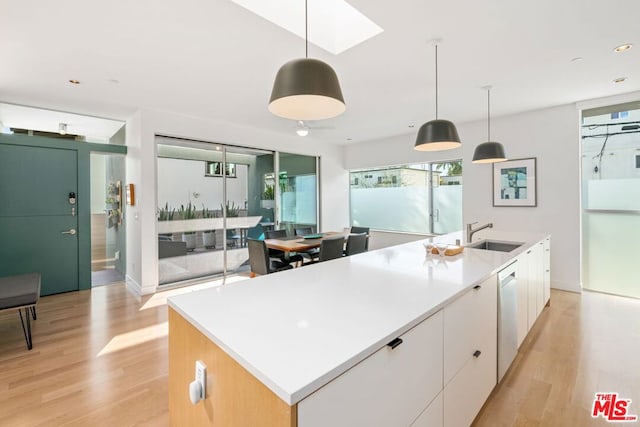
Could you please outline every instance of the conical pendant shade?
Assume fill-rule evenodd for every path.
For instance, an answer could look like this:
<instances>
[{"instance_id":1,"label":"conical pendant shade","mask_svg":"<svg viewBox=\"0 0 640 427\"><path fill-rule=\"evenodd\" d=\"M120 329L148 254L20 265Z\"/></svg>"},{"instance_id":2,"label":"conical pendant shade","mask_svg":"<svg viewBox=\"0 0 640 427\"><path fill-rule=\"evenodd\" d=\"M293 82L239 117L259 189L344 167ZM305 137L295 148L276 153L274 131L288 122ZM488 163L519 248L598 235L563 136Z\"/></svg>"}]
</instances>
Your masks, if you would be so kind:
<instances>
[{"instance_id":1,"label":"conical pendant shade","mask_svg":"<svg viewBox=\"0 0 640 427\"><path fill-rule=\"evenodd\" d=\"M490 106L490 96L491 86L486 86L483 88L487 90L487 127L488 141L480 144L475 148L472 163L494 163L506 161L507 159L505 155L504 148L501 143L490 141L491 137Z\"/></svg>"},{"instance_id":2,"label":"conical pendant shade","mask_svg":"<svg viewBox=\"0 0 640 427\"><path fill-rule=\"evenodd\" d=\"M484 142L475 147L472 163L493 163L505 161L507 160L502 144L498 142Z\"/></svg>"},{"instance_id":3,"label":"conical pendant shade","mask_svg":"<svg viewBox=\"0 0 640 427\"><path fill-rule=\"evenodd\" d=\"M420 151L436 151L452 149L461 146L460 140L455 125L450 121L441 119L437 119L428 122L422 125L418 132L414 148Z\"/></svg>"},{"instance_id":4,"label":"conical pendant shade","mask_svg":"<svg viewBox=\"0 0 640 427\"><path fill-rule=\"evenodd\" d=\"M287 62L280 68L276 76L268 108L271 113L284 118L295 120L319 120L331 118L341 114L346 110L344 100L336 73L328 64L316 59L303 58Z\"/></svg>"},{"instance_id":5,"label":"conical pendant shade","mask_svg":"<svg viewBox=\"0 0 640 427\"><path fill-rule=\"evenodd\" d=\"M461 144L456 127L451 121L438 119L438 40L434 40L435 54L435 90L436 112L436 119L425 123L419 129L414 147L417 151L438 151L458 148Z\"/></svg>"}]
</instances>

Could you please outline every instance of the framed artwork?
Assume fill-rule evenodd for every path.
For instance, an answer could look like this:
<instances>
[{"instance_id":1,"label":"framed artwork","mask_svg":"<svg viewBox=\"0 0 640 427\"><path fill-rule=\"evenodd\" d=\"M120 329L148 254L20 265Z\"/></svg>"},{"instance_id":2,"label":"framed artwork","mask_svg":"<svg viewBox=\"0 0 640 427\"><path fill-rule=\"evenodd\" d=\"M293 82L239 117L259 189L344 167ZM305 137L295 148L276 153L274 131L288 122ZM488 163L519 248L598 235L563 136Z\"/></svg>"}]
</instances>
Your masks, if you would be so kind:
<instances>
[{"instance_id":1,"label":"framed artwork","mask_svg":"<svg viewBox=\"0 0 640 427\"><path fill-rule=\"evenodd\" d=\"M493 163L493 206L508 206L531 207L537 206L536 175L536 158L526 158L504 161L506 162Z\"/></svg>"},{"instance_id":2,"label":"framed artwork","mask_svg":"<svg viewBox=\"0 0 640 427\"><path fill-rule=\"evenodd\" d=\"M205 163L205 176L216 177L223 177L223 172L222 170L223 166L223 162L207 161ZM225 165L225 171L224 175L230 178L236 178L236 165L233 163L228 163L228 161Z\"/></svg>"}]
</instances>

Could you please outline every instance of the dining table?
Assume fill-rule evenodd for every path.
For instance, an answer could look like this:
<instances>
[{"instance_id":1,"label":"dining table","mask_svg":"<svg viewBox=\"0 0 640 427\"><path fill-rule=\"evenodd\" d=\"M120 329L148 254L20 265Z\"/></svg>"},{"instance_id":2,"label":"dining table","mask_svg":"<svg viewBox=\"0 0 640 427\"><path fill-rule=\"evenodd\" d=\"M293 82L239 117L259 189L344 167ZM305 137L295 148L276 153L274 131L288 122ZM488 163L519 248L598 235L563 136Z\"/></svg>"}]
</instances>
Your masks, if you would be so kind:
<instances>
[{"instance_id":1,"label":"dining table","mask_svg":"<svg viewBox=\"0 0 640 427\"><path fill-rule=\"evenodd\" d=\"M306 236L298 236L281 239L265 239L264 242L268 248L273 249L280 250L286 253L295 252L301 252L320 247L323 239L339 236L343 236L345 240L349 233L329 231L331 232L318 233Z\"/></svg>"}]
</instances>

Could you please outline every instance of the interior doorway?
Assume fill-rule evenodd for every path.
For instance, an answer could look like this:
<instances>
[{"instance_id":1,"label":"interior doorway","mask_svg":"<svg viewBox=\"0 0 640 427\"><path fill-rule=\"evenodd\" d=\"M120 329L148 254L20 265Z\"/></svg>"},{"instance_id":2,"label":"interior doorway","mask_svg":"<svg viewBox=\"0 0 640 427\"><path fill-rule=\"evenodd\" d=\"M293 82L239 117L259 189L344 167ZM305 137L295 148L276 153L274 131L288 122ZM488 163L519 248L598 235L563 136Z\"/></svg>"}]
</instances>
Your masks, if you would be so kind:
<instances>
[{"instance_id":1,"label":"interior doorway","mask_svg":"<svg viewBox=\"0 0 640 427\"><path fill-rule=\"evenodd\" d=\"M91 153L90 158L91 184L91 283L92 287L122 282L125 276L126 244L125 228L123 222L123 191L125 180L125 156L120 154L102 153Z\"/></svg>"}]
</instances>

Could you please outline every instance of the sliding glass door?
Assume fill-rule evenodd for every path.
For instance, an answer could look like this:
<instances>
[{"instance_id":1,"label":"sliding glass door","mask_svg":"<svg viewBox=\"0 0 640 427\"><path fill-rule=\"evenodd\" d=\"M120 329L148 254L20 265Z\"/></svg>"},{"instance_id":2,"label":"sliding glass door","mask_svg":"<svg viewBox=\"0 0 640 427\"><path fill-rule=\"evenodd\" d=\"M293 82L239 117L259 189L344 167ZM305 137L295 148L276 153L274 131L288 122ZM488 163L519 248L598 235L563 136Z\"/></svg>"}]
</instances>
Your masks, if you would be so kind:
<instances>
[{"instance_id":1,"label":"sliding glass door","mask_svg":"<svg viewBox=\"0 0 640 427\"><path fill-rule=\"evenodd\" d=\"M274 174L273 152L244 148L158 137L157 164L157 189L158 211L157 221L158 239L158 269L160 285L216 276L248 270L247 237L262 237L262 227L274 222L273 207L263 201L265 194L265 178Z\"/></svg>"}]
</instances>

